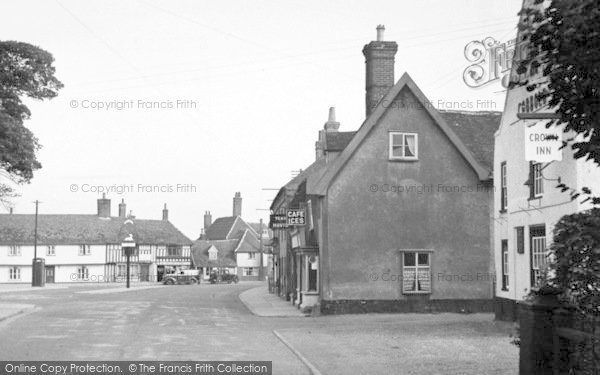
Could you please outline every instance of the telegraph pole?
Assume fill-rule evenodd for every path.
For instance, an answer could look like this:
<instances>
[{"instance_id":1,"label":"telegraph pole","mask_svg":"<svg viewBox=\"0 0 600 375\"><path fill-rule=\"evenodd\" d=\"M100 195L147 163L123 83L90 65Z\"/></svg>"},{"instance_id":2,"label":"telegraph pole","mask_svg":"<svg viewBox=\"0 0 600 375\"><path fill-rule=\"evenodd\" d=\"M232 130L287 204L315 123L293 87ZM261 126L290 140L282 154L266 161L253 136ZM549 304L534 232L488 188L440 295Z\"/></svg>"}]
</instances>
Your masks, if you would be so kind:
<instances>
[{"instance_id":1,"label":"telegraph pole","mask_svg":"<svg viewBox=\"0 0 600 375\"><path fill-rule=\"evenodd\" d=\"M259 221L259 234L260 252L260 256L259 275L259 279L260 279L264 278L263 259L263 242L262 235L263 225L263 221L262 217Z\"/></svg>"},{"instance_id":2,"label":"telegraph pole","mask_svg":"<svg viewBox=\"0 0 600 375\"><path fill-rule=\"evenodd\" d=\"M40 201L36 200L35 205L34 244L34 256L32 262L32 287L43 287L45 284L45 263L44 259L37 259L37 248L38 226L38 210Z\"/></svg>"},{"instance_id":3,"label":"telegraph pole","mask_svg":"<svg viewBox=\"0 0 600 375\"><path fill-rule=\"evenodd\" d=\"M37 259L37 240L38 220L38 211L39 201L37 200L33 203L35 203L35 216L34 235L34 260Z\"/></svg>"}]
</instances>

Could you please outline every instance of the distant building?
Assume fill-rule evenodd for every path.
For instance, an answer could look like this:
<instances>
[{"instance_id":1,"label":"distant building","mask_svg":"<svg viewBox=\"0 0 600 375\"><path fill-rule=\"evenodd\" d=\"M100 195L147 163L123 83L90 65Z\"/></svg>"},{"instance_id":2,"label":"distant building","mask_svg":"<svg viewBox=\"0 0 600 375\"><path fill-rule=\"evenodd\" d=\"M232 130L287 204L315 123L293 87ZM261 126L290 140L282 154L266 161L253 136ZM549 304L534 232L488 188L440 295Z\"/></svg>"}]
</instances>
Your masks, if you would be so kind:
<instances>
[{"instance_id":1,"label":"distant building","mask_svg":"<svg viewBox=\"0 0 600 375\"><path fill-rule=\"evenodd\" d=\"M242 210L242 198L240 193L236 191L233 201L233 215L228 217L221 217L212 222L212 214L207 210L204 215L204 226L200 238L194 242L192 253L194 267L199 268L206 280L213 269L225 269L232 273L236 273L240 280L260 280L264 278L264 271L268 264L270 237L266 237L270 233L266 225L255 224L244 221L241 216Z\"/></svg>"},{"instance_id":2,"label":"distant building","mask_svg":"<svg viewBox=\"0 0 600 375\"><path fill-rule=\"evenodd\" d=\"M110 216L110 200L104 197L98 200L98 211L96 215L75 214L42 214L38 216L38 224L37 257L45 259L46 282L107 282L124 281L127 272L126 260L121 249L120 231L127 217L124 202L119 203L119 217ZM176 267L189 268L191 264L191 241L168 221L168 212L165 205L162 220L133 219L136 230L135 237L139 249L131 258L130 272L133 280L148 281L159 281L163 274ZM34 234L35 214L0 214L0 283L31 283L31 265L34 254Z\"/></svg>"},{"instance_id":3,"label":"distant building","mask_svg":"<svg viewBox=\"0 0 600 375\"><path fill-rule=\"evenodd\" d=\"M493 135L500 121L500 112L457 112L436 110L407 73L394 83L394 57L398 45L383 40L383 27L379 26L377 40L365 45L367 117L357 132L341 132L332 109L316 144L316 161L280 190L271 207L273 213L284 213L288 209L305 209L306 225L275 229L279 293L302 309L309 310L317 306L325 314L356 312L409 311L491 311L494 283L491 235Z\"/></svg>"}]
</instances>

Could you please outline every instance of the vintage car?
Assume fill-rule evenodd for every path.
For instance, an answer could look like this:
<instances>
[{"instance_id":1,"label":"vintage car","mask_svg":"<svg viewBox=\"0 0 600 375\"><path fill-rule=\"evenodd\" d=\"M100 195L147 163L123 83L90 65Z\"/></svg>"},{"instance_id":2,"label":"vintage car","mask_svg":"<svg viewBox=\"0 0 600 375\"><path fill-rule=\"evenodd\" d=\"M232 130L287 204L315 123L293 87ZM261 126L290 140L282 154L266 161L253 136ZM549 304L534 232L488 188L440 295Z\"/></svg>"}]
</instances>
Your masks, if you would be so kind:
<instances>
[{"instance_id":1,"label":"vintage car","mask_svg":"<svg viewBox=\"0 0 600 375\"><path fill-rule=\"evenodd\" d=\"M165 275L163 279L163 284L167 285L184 284L196 284L200 282L200 275L198 270L182 270L177 272Z\"/></svg>"},{"instance_id":2,"label":"vintage car","mask_svg":"<svg viewBox=\"0 0 600 375\"><path fill-rule=\"evenodd\" d=\"M212 284L225 282L229 284L233 282L234 283L238 283L239 279L237 275L231 273L227 270L223 270L225 271L219 272L214 271L210 274L209 278L209 282Z\"/></svg>"}]
</instances>

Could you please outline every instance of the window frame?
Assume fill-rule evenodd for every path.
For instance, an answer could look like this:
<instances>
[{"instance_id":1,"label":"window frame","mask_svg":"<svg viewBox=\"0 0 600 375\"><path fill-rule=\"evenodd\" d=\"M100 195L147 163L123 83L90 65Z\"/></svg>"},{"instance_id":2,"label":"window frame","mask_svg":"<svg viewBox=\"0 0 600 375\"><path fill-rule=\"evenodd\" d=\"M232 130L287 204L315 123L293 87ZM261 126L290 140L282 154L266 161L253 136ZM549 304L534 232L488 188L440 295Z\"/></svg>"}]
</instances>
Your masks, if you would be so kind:
<instances>
[{"instance_id":1,"label":"window frame","mask_svg":"<svg viewBox=\"0 0 600 375\"><path fill-rule=\"evenodd\" d=\"M89 268L84 265L80 266L78 266L77 271L77 280L80 281L85 281L89 280Z\"/></svg>"},{"instance_id":2,"label":"window frame","mask_svg":"<svg viewBox=\"0 0 600 375\"><path fill-rule=\"evenodd\" d=\"M256 259L256 253L250 252L248 252L248 260L252 260Z\"/></svg>"},{"instance_id":3,"label":"window frame","mask_svg":"<svg viewBox=\"0 0 600 375\"><path fill-rule=\"evenodd\" d=\"M15 266L9 268L9 281L17 281L21 280L21 271L20 267Z\"/></svg>"},{"instance_id":4,"label":"window frame","mask_svg":"<svg viewBox=\"0 0 600 375\"><path fill-rule=\"evenodd\" d=\"M21 256L22 254L21 246L16 245L12 245L11 247L10 245L8 252L8 256Z\"/></svg>"},{"instance_id":5,"label":"window frame","mask_svg":"<svg viewBox=\"0 0 600 375\"><path fill-rule=\"evenodd\" d=\"M254 269L257 267L243 267L242 272L242 276L258 276L254 273Z\"/></svg>"},{"instance_id":6,"label":"window frame","mask_svg":"<svg viewBox=\"0 0 600 375\"><path fill-rule=\"evenodd\" d=\"M55 245L47 245L46 248L46 256L54 256L56 255L55 250Z\"/></svg>"},{"instance_id":7,"label":"window frame","mask_svg":"<svg viewBox=\"0 0 600 375\"><path fill-rule=\"evenodd\" d=\"M543 197L544 191L544 187L543 180L544 180L542 172L542 163L535 162L531 161L530 164L530 186L529 184L530 191L530 199L538 199Z\"/></svg>"},{"instance_id":8,"label":"window frame","mask_svg":"<svg viewBox=\"0 0 600 375\"><path fill-rule=\"evenodd\" d=\"M413 250L415 251L402 251L402 258L401 262L402 272L402 294L419 295L427 295L432 293L432 279L431 275L432 253L431 251ZM426 269L429 283L427 291L420 289L419 278L419 270L421 270ZM406 266L406 255L407 253L415 254L415 266ZM427 255L427 265L419 265L419 254ZM414 268L414 279L408 280L406 276L408 271L412 271ZM407 282L414 283L415 291L407 290Z\"/></svg>"},{"instance_id":9,"label":"window frame","mask_svg":"<svg viewBox=\"0 0 600 375\"><path fill-rule=\"evenodd\" d=\"M540 225L533 225L529 227L530 249L530 277L531 287L537 286L540 280L541 272L547 265L546 256L547 258L548 250L546 239L546 235L545 224ZM543 250L539 251L540 245L542 243ZM536 231L540 231L537 234ZM543 230L543 236L541 233Z\"/></svg>"},{"instance_id":10,"label":"window frame","mask_svg":"<svg viewBox=\"0 0 600 375\"><path fill-rule=\"evenodd\" d=\"M90 245L82 244L83 245L79 245L79 249L78 254L80 256L87 256L91 255L91 247Z\"/></svg>"},{"instance_id":11,"label":"window frame","mask_svg":"<svg viewBox=\"0 0 600 375\"><path fill-rule=\"evenodd\" d=\"M417 161L419 156L419 150L418 133L413 133L398 131L390 131L388 134L388 159L391 161ZM415 140L415 145L414 156L406 156L405 145L406 136L414 136ZM402 148L403 152L403 156L395 156L393 152L394 142L394 135L401 135Z\"/></svg>"},{"instance_id":12,"label":"window frame","mask_svg":"<svg viewBox=\"0 0 600 375\"><path fill-rule=\"evenodd\" d=\"M502 276L501 285L501 290L508 291L509 285L509 264L508 239L501 239L501 261L500 259L501 266L501 278Z\"/></svg>"},{"instance_id":13,"label":"window frame","mask_svg":"<svg viewBox=\"0 0 600 375\"><path fill-rule=\"evenodd\" d=\"M501 185L500 200L501 198L500 205L500 212L506 212L507 210L508 203L507 186L507 165L506 161L502 161L500 165L500 179Z\"/></svg>"}]
</instances>

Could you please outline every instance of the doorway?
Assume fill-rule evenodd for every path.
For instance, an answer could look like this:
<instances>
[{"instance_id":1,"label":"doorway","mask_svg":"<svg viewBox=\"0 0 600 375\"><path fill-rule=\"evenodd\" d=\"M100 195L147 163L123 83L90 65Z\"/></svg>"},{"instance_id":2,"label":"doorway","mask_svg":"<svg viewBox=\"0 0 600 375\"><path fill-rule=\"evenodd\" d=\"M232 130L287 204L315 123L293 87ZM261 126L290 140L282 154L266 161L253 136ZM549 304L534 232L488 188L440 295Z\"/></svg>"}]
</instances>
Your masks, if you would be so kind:
<instances>
[{"instance_id":1,"label":"doorway","mask_svg":"<svg viewBox=\"0 0 600 375\"><path fill-rule=\"evenodd\" d=\"M45 282L48 283L55 283L55 266L45 266Z\"/></svg>"}]
</instances>

